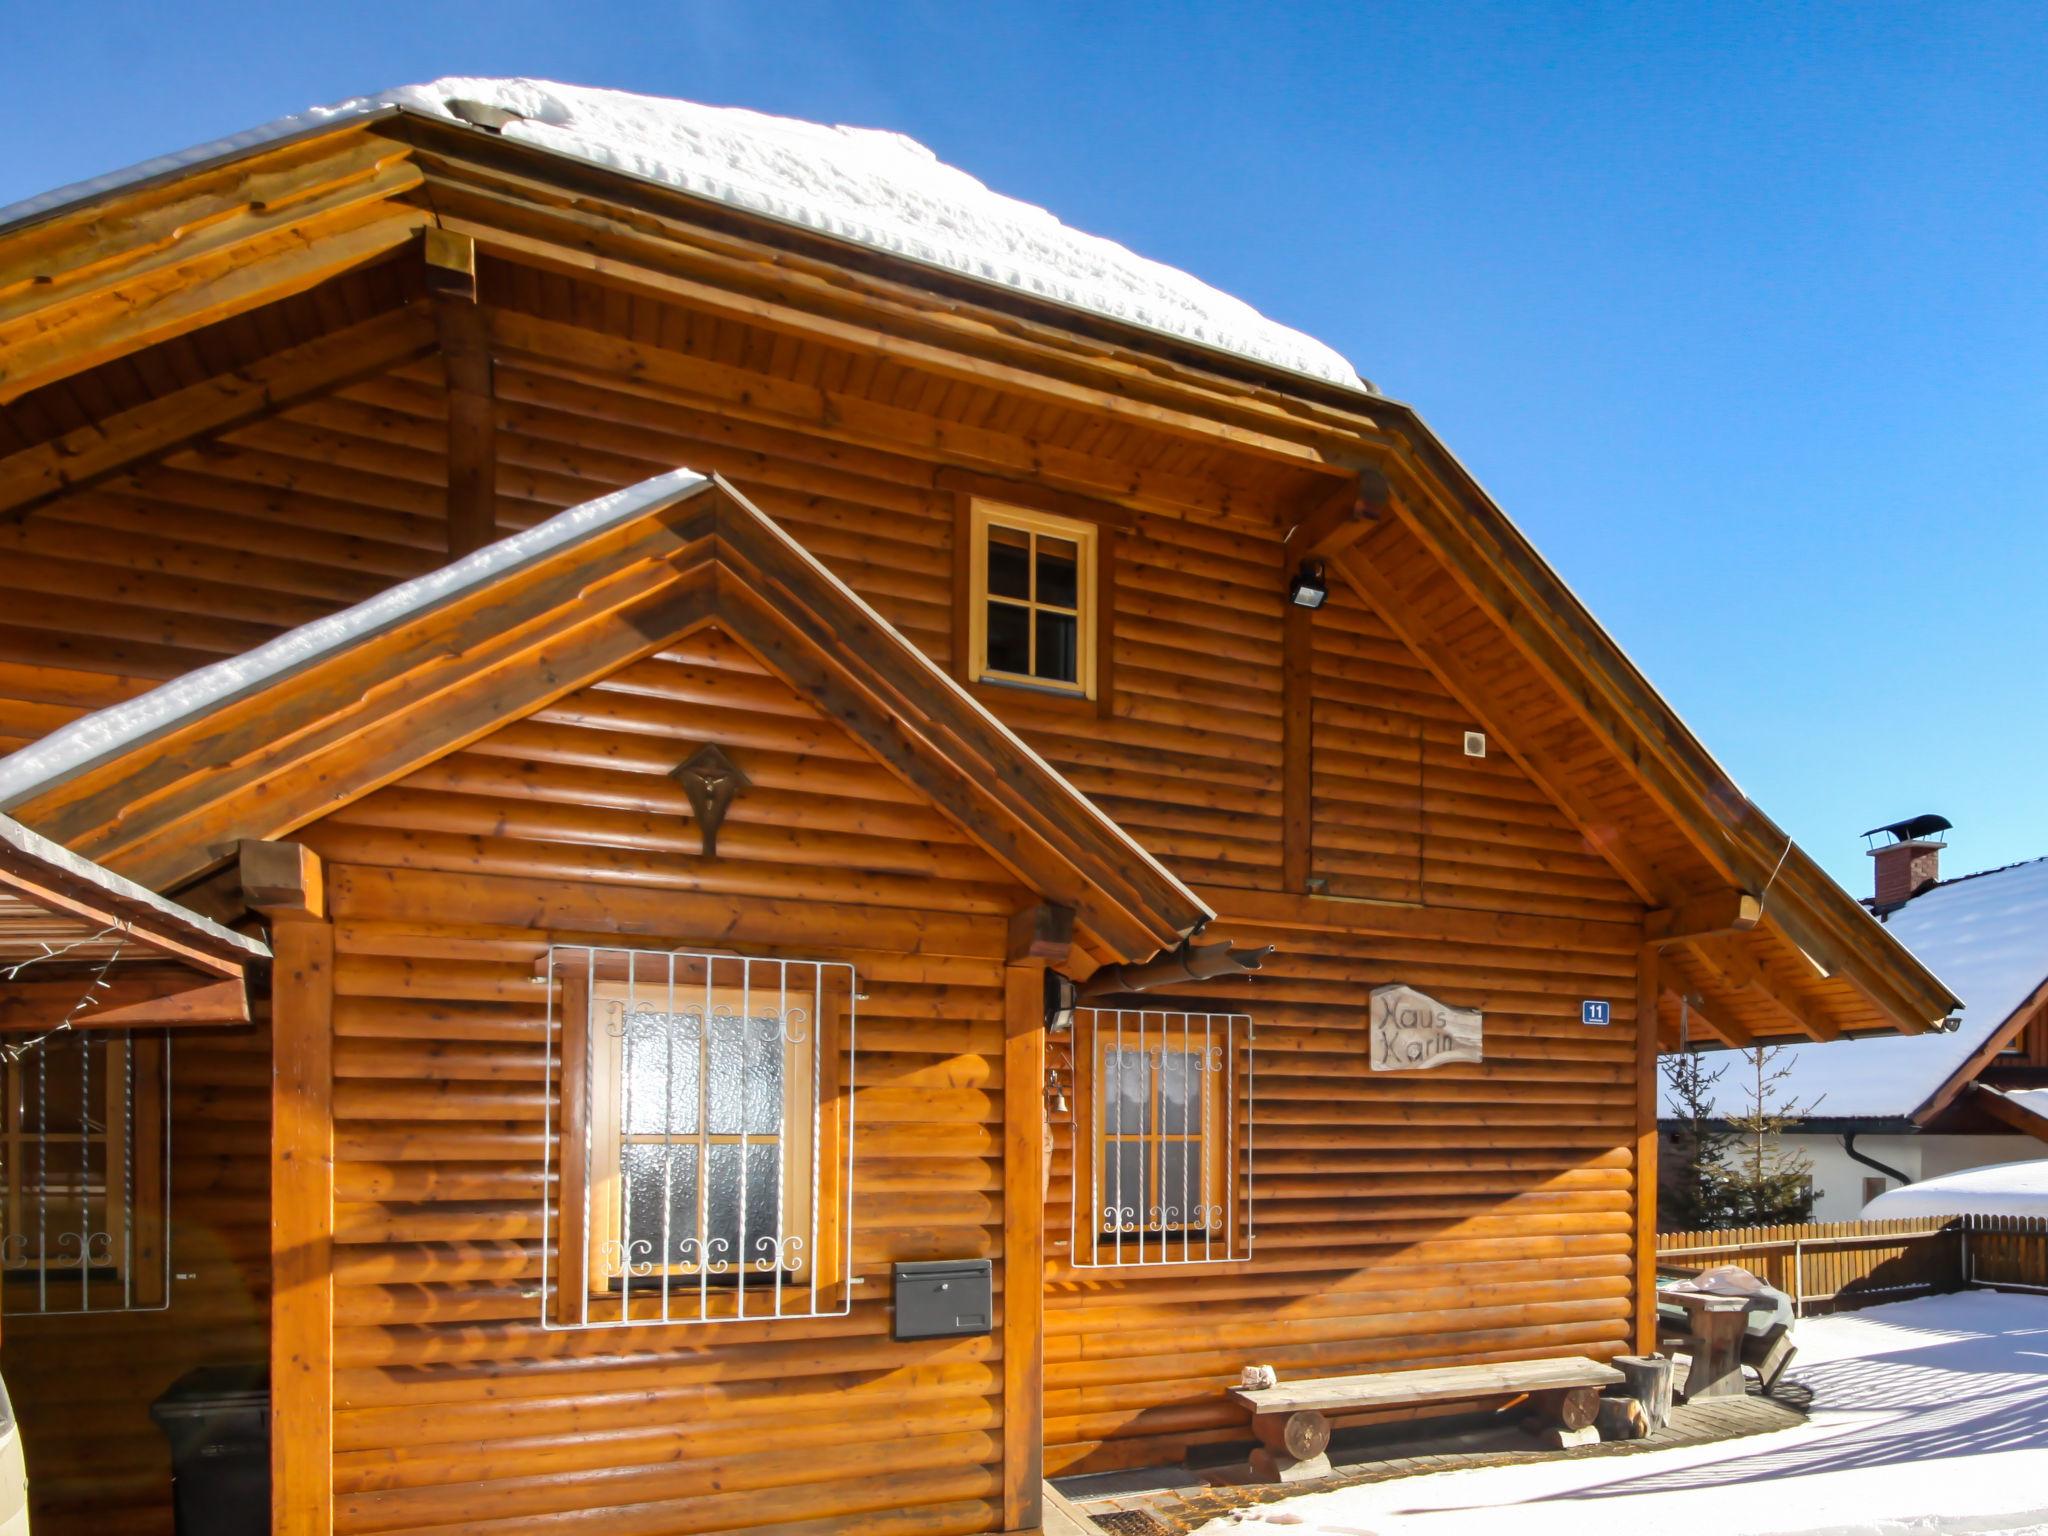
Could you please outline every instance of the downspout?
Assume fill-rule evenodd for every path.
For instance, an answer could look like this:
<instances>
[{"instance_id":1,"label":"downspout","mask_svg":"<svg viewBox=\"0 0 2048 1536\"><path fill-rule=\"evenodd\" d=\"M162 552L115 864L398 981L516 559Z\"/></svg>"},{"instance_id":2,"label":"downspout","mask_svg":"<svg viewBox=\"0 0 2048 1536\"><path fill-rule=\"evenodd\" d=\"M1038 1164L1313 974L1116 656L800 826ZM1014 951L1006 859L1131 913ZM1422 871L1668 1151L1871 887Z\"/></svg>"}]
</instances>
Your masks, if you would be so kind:
<instances>
[{"instance_id":1,"label":"downspout","mask_svg":"<svg viewBox=\"0 0 2048 1536\"><path fill-rule=\"evenodd\" d=\"M1915 1180L1899 1170L1857 1151L1855 1147L1857 1132L1846 1132L1841 1134L1840 1139L1843 1150L1850 1159L1898 1181L1902 1185L1911 1185Z\"/></svg>"}]
</instances>

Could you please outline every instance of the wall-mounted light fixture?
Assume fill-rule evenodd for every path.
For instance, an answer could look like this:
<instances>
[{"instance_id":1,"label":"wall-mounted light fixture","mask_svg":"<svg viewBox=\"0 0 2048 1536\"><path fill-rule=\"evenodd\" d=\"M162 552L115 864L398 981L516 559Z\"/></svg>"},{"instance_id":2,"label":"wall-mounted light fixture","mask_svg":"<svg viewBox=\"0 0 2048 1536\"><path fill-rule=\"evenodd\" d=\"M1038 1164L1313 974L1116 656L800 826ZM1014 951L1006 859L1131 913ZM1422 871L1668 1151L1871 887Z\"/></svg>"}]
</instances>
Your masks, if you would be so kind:
<instances>
[{"instance_id":1,"label":"wall-mounted light fixture","mask_svg":"<svg viewBox=\"0 0 2048 1536\"><path fill-rule=\"evenodd\" d=\"M1328 598L1328 587L1321 560L1304 561L1290 583L1289 598L1293 605L1312 610L1320 608Z\"/></svg>"}]
</instances>

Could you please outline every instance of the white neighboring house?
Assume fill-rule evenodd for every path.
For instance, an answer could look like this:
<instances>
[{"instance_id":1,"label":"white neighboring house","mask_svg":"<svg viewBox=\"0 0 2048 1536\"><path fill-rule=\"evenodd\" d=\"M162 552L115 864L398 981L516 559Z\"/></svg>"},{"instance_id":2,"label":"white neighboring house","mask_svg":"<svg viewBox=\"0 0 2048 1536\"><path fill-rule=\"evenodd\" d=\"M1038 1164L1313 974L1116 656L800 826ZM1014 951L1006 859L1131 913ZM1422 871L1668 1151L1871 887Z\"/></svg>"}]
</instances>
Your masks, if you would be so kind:
<instances>
[{"instance_id":1,"label":"white neighboring house","mask_svg":"<svg viewBox=\"0 0 2048 1536\"><path fill-rule=\"evenodd\" d=\"M1773 1090L1773 1102L1805 1107L1784 1136L1785 1147L1804 1153L1813 1167L1814 1221L1854 1220L1883 1192L1966 1169L2048 1157L2048 857L1944 881L1937 878L1940 843L1928 834L1939 818L1918 818L1883 830L1897 840L1877 849L1877 894L1871 909L1966 1003L1959 1027L1951 1032L1787 1046L1771 1065L1791 1069ZM1729 1070L1717 1085L1715 1107L1724 1115L1748 1110L1743 1056L1722 1052ZM1665 1084L1662 1114L1670 1118L1677 1109Z\"/></svg>"}]
</instances>

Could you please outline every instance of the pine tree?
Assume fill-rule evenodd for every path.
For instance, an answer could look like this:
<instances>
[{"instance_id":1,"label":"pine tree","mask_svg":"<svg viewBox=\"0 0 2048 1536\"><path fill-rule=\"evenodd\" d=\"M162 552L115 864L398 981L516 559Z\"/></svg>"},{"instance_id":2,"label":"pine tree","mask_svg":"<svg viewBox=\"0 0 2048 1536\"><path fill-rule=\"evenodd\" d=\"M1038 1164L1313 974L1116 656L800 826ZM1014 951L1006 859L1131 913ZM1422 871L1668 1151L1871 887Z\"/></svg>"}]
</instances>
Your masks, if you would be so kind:
<instances>
[{"instance_id":1,"label":"pine tree","mask_svg":"<svg viewBox=\"0 0 2048 1536\"><path fill-rule=\"evenodd\" d=\"M1726 1116L1737 1142L1727 1158L1725 1198L1730 1225L1765 1225L1808 1221L1812 1212L1811 1162L1803 1153L1787 1149L1780 1138L1791 1119L1811 1112L1820 1100L1805 1105L1783 1096L1783 1085L1794 1069L1781 1047L1750 1047L1739 1052L1747 1068L1741 1090L1748 1103L1743 1112Z\"/></svg>"},{"instance_id":2,"label":"pine tree","mask_svg":"<svg viewBox=\"0 0 2048 1536\"><path fill-rule=\"evenodd\" d=\"M1714 1086L1729 1070L1725 1062L1710 1069L1703 1053L1689 1048L1663 1056L1660 1067L1671 1090L1676 1125L1669 1138L1660 1193L1659 1227L1669 1230L1708 1230L1729 1225L1729 1171L1724 1161L1732 1139L1714 1105Z\"/></svg>"}]
</instances>

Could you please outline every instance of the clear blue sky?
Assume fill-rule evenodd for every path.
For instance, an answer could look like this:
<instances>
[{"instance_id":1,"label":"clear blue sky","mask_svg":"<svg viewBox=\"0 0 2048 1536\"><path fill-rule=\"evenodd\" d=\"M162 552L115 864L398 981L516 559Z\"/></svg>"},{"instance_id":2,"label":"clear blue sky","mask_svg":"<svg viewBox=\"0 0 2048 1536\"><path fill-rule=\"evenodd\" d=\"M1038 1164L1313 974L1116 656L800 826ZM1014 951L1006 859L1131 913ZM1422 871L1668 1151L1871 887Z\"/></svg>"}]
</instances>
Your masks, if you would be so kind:
<instances>
[{"instance_id":1,"label":"clear blue sky","mask_svg":"<svg viewBox=\"0 0 2048 1536\"><path fill-rule=\"evenodd\" d=\"M2048 498L2048 11L2038 4L1169 6L914 4L352 3L344 6L112 5L10 7L0 89L0 202L351 94L452 73L537 75L906 131L995 187L1197 274L1334 344L1385 390L1417 403L1754 797L1860 895L1869 887L1858 830L1927 809L1955 820L1953 872L2047 854Z\"/></svg>"}]
</instances>

